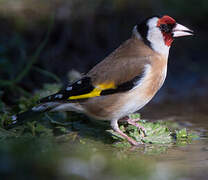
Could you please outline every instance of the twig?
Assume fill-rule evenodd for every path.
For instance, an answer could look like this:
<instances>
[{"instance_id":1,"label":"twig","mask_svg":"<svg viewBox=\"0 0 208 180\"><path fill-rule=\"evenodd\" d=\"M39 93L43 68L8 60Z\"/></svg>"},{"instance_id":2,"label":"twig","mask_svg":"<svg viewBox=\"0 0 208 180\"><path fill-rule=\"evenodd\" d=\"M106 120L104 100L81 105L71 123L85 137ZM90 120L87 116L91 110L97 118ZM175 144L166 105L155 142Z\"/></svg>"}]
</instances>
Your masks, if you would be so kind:
<instances>
[{"instance_id":1,"label":"twig","mask_svg":"<svg viewBox=\"0 0 208 180\"><path fill-rule=\"evenodd\" d=\"M29 72L33 65L37 60L41 52L44 48L48 41L50 34L51 33L54 22L54 13L51 17L50 23L48 29L48 31L44 40L40 45L33 56L32 55L31 59L24 69L17 77L14 81L16 83L20 82L27 74Z\"/></svg>"},{"instance_id":2,"label":"twig","mask_svg":"<svg viewBox=\"0 0 208 180\"><path fill-rule=\"evenodd\" d=\"M54 74L50 72L45 70L38 67L33 66L32 68L40 73L41 73L46 76L50 77L59 83L61 83L61 80Z\"/></svg>"}]
</instances>

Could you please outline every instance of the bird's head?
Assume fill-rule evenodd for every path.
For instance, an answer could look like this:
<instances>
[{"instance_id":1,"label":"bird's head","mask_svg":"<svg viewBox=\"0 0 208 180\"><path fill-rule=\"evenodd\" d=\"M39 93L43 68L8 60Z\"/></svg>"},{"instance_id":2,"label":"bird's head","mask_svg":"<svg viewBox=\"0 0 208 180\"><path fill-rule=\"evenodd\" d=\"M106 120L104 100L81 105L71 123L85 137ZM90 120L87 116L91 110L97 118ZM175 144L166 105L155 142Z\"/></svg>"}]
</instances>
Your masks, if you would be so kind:
<instances>
[{"instance_id":1,"label":"bird's head","mask_svg":"<svg viewBox=\"0 0 208 180\"><path fill-rule=\"evenodd\" d=\"M141 23L136 26L135 26L134 30L141 39L149 46L154 50L160 53L168 55L169 49L175 37L177 37L193 35L193 31L182 25L176 22L172 17L165 15L162 17L158 17L156 16L148 18Z\"/></svg>"}]
</instances>

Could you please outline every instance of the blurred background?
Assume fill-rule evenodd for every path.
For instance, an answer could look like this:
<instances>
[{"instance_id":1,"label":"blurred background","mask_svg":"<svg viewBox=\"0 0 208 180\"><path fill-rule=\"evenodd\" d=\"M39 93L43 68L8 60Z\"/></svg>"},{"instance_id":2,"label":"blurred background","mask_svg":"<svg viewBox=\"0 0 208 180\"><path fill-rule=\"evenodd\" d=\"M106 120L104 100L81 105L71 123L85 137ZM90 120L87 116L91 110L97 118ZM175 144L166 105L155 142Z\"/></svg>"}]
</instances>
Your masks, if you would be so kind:
<instances>
[{"instance_id":1,"label":"blurred background","mask_svg":"<svg viewBox=\"0 0 208 180\"><path fill-rule=\"evenodd\" d=\"M207 179L208 153L208 128L207 121L208 73L207 69L208 65L207 57L208 27L207 19L208 15L208 0L202 0L130 0L19 0L0 0L0 179L80 179L142 179L159 180L163 179L182 180ZM174 126L176 121L183 127L197 130L201 136L195 141L178 144L174 142L170 144L149 144L135 149L115 148L112 143L113 139L102 126L92 125L81 115L60 113L40 118L8 131L4 129L4 124L12 114L26 110L33 106L39 97L55 91L67 83L74 77L87 72L122 43L131 36L132 28L138 23L149 16L166 14L171 16L178 22L191 29L195 32L195 36L176 39L170 49L168 74L164 85L151 102L141 112L143 118L154 120L158 119L167 120L172 120Z\"/></svg>"},{"instance_id":2,"label":"blurred background","mask_svg":"<svg viewBox=\"0 0 208 180\"><path fill-rule=\"evenodd\" d=\"M206 54L208 37L206 33L208 32L208 23L205 22L208 15L208 2L205 0L198 1L192 0L188 1L182 0L147 0L143 1L139 0L67 0L55 0L51 1L33 0L0 0L0 7L0 93L2 101L9 105L14 105L19 97L32 94L36 89L41 89L45 83L52 83L57 82L65 85L68 81L69 72L75 70L81 73L86 73L96 64L116 48L124 41L130 37L133 26L148 16L168 14L174 18L180 23L195 31L195 36L182 38L175 40L170 50L168 74L166 81L163 87L156 97L152 102L161 102L165 100L177 101L186 99L203 97L207 96L208 82L208 63Z\"/></svg>"}]
</instances>

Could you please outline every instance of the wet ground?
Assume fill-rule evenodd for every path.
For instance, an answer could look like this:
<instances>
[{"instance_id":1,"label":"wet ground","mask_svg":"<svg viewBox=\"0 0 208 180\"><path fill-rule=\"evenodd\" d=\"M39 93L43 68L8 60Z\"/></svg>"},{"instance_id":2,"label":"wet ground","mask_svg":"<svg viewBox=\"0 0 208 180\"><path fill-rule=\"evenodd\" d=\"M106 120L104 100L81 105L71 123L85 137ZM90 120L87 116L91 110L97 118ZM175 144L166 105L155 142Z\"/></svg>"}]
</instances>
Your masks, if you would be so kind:
<instances>
[{"instance_id":1,"label":"wet ground","mask_svg":"<svg viewBox=\"0 0 208 180\"><path fill-rule=\"evenodd\" d=\"M29 136L25 138L9 139L5 142L1 143L0 150L0 169L1 179L85 179L138 179L163 180L184 180L207 179L208 175L208 136L207 109L206 98L202 100L192 101L189 100L182 103L165 101L161 104L150 104L141 111L142 115L145 119L156 120L167 120L177 122L182 126L188 129L196 130L199 136L190 143L174 143L165 145L156 144L158 145L148 144L139 147L119 148L113 146L111 142L103 141L102 138L95 139L90 136L84 135L84 139L73 141L65 136L58 136L55 139L47 136L35 137ZM101 127L97 127L97 136L106 136ZM88 130L89 132L95 127L89 126ZM74 138L77 138L77 134L74 132Z\"/></svg>"},{"instance_id":2,"label":"wet ground","mask_svg":"<svg viewBox=\"0 0 208 180\"><path fill-rule=\"evenodd\" d=\"M194 141L190 144L185 146L179 146L175 145L168 149L166 153L159 156L155 156L156 160L156 166L158 169L158 178L154 179L191 179L207 179L208 177L208 115L207 111L208 107L206 101L206 96L205 98L196 100L191 100L189 99L184 102L179 103L175 102L167 101L160 104L153 104L147 107L142 110L144 116L149 119L156 119L171 120L175 121L184 126L188 128L197 130L200 134L200 138Z\"/></svg>"}]
</instances>

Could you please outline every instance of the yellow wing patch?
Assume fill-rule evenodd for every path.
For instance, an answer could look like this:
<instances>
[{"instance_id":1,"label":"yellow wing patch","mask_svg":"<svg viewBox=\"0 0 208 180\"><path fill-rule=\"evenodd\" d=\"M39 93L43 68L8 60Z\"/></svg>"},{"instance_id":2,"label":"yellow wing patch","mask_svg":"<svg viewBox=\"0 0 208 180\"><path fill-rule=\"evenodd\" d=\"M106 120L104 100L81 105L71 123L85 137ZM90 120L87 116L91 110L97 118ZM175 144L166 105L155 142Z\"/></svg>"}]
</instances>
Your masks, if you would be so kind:
<instances>
[{"instance_id":1,"label":"yellow wing patch","mask_svg":"<svg viewBox=\"0 0 208 180\"><path fill-rule=\"evenodd\" d=\"M71 100L82 99L86 98L90 98L100 96L100 94L103 90L110 89L115 89L116 87L114 83L112 82L110 83L105 83L97 85L96 86L90 93L79 95L75 96L71 96L67 99Z\"/></svg>"}]
</instances>

